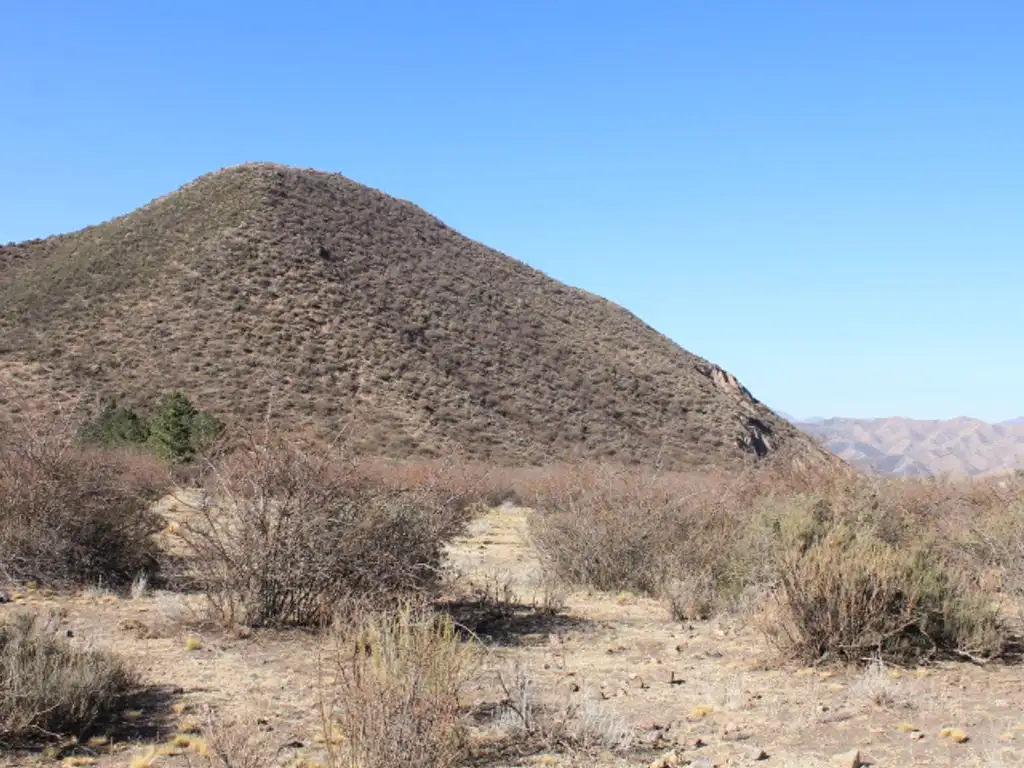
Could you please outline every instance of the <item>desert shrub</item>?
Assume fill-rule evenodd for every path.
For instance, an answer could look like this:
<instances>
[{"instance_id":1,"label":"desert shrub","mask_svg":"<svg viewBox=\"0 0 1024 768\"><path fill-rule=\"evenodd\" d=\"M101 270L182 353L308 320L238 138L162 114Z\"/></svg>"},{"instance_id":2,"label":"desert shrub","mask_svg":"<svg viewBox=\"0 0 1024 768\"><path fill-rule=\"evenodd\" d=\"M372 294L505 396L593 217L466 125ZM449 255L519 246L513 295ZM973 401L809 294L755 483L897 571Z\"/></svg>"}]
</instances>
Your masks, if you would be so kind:
<instances>
[{"instance_id":1,"label":"desert shrub","mask_svg":"<svg viewBox=\"0 0 1024 768\"><path fill-rule=\"evenodd\" d=\"M877 526L886 517L873 507L860 516L839 515L826 502L813 505L810 517L794 513L787 526L778 525L777 588L778 614L768 626L769 636L787 653L808 662L824 657L859 662L871 657L900 661L920 660L940 653L986 657L999 652L1006 638L989 598L937 550L921 532L914 538L900 539L895 529Z\"/></svg>"},{"instance_id":2,"label":"desert shrub","mask_svg":"<svg viewBox=\"0 0 1024 768\"><path fill-rule=\"evenodd\" d=\"M463 763L467 745L467 730L459 695L476 668L474 649L460 640L450 617L403 607L396 611L371 613L339 625L332 654L326 661L321 689L321 711L325 741L331 752L331 764L351 768L401 768L412 765L428 768L452 768Z\"/></svg>"},{"instance_id":3,"label":"desert shrub","mask_svg":"<svg viewBox=\"0 0 1024 768\"><path fill-rule=\"evenodd\" d=\"M753 559L745 556L738 537L748 514L736 484L712 474L661 474L648 469L589 465L561 468L536 484L533 495L538 509L530 518L530 534L545 567L565 582L606 591L627 590L666 598L673 613L680 617L701 617L735 598L752 576Z\"/></svg>"},{"instance_id":4,"label":"desert shrub","mask_svg":"<svg viewBox=\"0 0 1024 768\"><path fill-rule=\"evenodd\" d=\"M70 434L59 429L36 429L20 424L0 435L0 576L10 581L32 582L57 587L101 584L114 586L128 584L141 571L153 571L156 566L156 549L152 535L162 527L162 520L150 510L150 503L161 494L166 476L147 458L126 453L80 447Z\"/></svg>"},{"instance_id":5,"label":"desert shrub","mask_svg":"<svg viewBox=\"0 0 1024 768\"><path fill-rule=\"evenodd\" d=\"M13 746L70 736L83 737L102 719L117 711L121 702L136 686L135 677L116 656L105 652L75 649L63 638L58 636L54 627L30 614L22 614L0 624L0 745Z\"/></svg>"},{"instance_id":6,"label":"desert shrub","mask_svg":"<svg viewBox=\"0 0 1024 768\"><path fill-rule=\"evenodd\" d=\"M444 557L443 544L462 530L470 512L467 498L424 482L414 486L392 486L361 473L358 466L328 451L301 447L282 438L249 439L245 446L225 457L206 474L205 499L178 531L191 554L191 579L204 591L217 614L225 620L250 625L324 625L349 601L379 602L428 591L438 584Z\"/></svg>"},{"instance_id":7,"label":"desert shrub","mask_svg":"<svg viewBox=\"0 0 1024 768\"><path fill-rule=\"evenodd\" d=\"M84 442L111 447L121 447L145 444L149 437L149 426L135 411L128 408L120 407L110 403L93 419L83 424L78 434Z\"/></svg>"}]
</instances>

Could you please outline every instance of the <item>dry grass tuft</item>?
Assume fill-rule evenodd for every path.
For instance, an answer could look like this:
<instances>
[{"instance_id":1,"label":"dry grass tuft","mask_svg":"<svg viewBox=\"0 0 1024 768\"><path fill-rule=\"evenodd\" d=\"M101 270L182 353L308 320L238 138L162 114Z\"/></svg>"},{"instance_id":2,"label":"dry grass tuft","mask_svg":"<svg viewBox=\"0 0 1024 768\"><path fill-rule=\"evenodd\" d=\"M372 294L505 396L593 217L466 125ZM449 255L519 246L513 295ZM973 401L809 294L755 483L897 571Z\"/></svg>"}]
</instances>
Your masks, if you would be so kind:
<instances>
[{"instance_id":1,"label":"dry grass tuft","mask_svg":"<svg viewBox=\"0 0 1024 768\"><path fill-rule=\"evenodd\" d=\"M7 745L47 741L69 736L84 738L101 719L118 711L120 705L136 686L136 678L116 656L108 653L75 649L55 633L56 629L35 615L22 614L0 625L0 744Z\"/></svg>"},{"instance_id":2,"label":"dry grass tuft","mask_svg":"<svg viewBox=\"0 0 1024 768\"><path fill-rule=\"evenodd\" d=\"M338 626L331 655L327 658L321 683L321 708L324 739L333 765L348 768L403 768L411 764L428 768L451 768L461 764L467 750L467 726L460 700L460 692L476 668L475 650L460 640L450 618L405 607L395 612L366 614Z\"/></svg>"}]
</instances>

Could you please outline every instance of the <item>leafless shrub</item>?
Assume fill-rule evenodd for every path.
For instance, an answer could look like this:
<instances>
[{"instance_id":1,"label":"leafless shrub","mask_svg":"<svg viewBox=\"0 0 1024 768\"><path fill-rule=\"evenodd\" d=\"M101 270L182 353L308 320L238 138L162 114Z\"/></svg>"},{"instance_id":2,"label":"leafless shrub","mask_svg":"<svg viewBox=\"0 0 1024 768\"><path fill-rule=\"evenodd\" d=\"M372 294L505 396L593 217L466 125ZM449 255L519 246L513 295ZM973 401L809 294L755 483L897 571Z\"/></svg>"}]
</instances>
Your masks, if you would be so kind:
<instances>
[{"instance_id":1,"label":"leafless shrub","mask_svg":"<svg viewBox=\"0 0 1024 768\"><path fill-rule=\"evenodd\" d=\"M461 530L469 514L467 498L425 481L416 486L390 485L361 473L358 466L330 453L301 447L280 438L250 439L245 448L227 456L208 472L205 500L199 504L192 519L182 524L178 532L189 551L193 581L204 591L217 615L230 622L252 626L286 625L324 626L348 601L385 601L428 591L438 583L444 543Z\"/></svg>"},{"instance_id":2,"label":"leafless shrub","mask_svg":"<svg viewBox=\"0 0 1024 768\"><path fill-rule=\"evenodd\" d=\"M31 614L22 614L0 624L0 745L12 746L70 736L83 737L102 718L116 711L119 704L136 686L136 678L116 656L104 652L74 649L64 638L58 636L52 623Z\"/></svg>"},{"instance_id":3,"label":"leafless shrub","mask_svg":"<svg viewBox=\"0 0 1024 768\"><path fill-rule=\"evenodd\" d=\"M413 765L429 768L451 768L461 764L467 750L467 725L460 699L461 690L475 669L475 651L460 640L450 618L404 607L393 613L372 612L340 625L321 680L321 720L332 766L351 768L402 768Z\"/></svg>"},{"instance_id":4,"label":"leafless shrub","mask_svg":"<svg viewBox=\"0 0 1024 768\"><path fill-rule=\"evenodd\" d=\"M268 768L281 764L281 757L289 748L289 743L281 744L281 735L268 727L265 720L251 715L226 718L209 708L205 714L202 730L201 748L196 755L185 754L188 764L213 765L222 768Z\"/></svg>"},{"instance_id":5,"label":"leafless shrub","mask_svg":"<svg viewBox=\"0 0 1024 768\"><path fill-rule=\"evenodd\" d=\"M536 494L538 509L530 518L530 535L546 568L567 583L588 586L607 591L627 590L668 598L674 613L692 618L717 608L744 587L750 558L738 557L737 536L750 516L728 485L709 475L664 475L644 468L590 467L569 468L552 475Z\"/></svg>"},{"instance_id":6,"label":"leafless shrub","mask_svg":"<svg viewBox=\"0 0 1024 768\"><path fill-rule=\"evenodd\" d=\"M155 460L130 453L80 447L75 441L72 432L57 425L20 424L0 434L0 577L9 581L31 582L58 587L89 585L119 586L128 584L141 572L152 572L156 567L156 550L152 535L161 528L161 521L148 507L164 488L167 476Z\"/></svg>"},{"instance_id":7,"label":"leafless shrub","mask_svg":"<svg viewBox=\"0 0 1024 768\"><path fill-rule=\"evenodd\" d=\"M543 749L598 749L627 750L634 744L633 731L629 724L603 707L599 702L588 700L572 700L555 707L543 705L536 696L532 679L523 667L517 665L497 675L503 698L495 714L496 724L509 744L518 745L526 751L537 751Z\"/></svg>"}]
</instances>

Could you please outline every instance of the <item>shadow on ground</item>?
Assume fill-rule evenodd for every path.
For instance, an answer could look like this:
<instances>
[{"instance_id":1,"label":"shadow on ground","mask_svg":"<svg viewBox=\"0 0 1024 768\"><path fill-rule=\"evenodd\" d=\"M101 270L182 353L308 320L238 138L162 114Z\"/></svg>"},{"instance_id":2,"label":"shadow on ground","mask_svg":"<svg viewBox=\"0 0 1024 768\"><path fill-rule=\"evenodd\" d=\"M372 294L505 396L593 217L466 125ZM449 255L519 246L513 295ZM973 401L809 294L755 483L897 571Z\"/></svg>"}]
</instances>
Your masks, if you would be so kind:
<instances>
[{"instance_id":1,"label":"shadow on ground","mask_svg":"<svg viewBox=\"0 0 1024 768\"><path fill-rule=\"evenodd\" d=\"M534 645L546 641L547 637L558 632L583 629L591 625L591 621L525 603L471 599L445 601L436 605L436 609L450 615L461 633L468 636L473 636L489 644L504 646Z\"/></svg>"},{"instance_id":2,"label":"shadow on ground","mask_svg":"<svg viewBox=\"0 0 1024 768\"><path fill-rule=\"evenodd\" d=\"M154 686L141 689L122 699L117 712L95 722L78 738L71 737L55 741L52 734L41 733L38 738L30 738L4 744L5 749L9 749L16 753L31 754L45 751L48 757L58 760L67 757L91 757L106 749L109 743L121 744L134 742L149 743L161 741L173 732L175 723L172 706L183 689L167 686ZM91 746L88 739L95 736L105 737L102 745Z\"/></svg>"}]
</instances>

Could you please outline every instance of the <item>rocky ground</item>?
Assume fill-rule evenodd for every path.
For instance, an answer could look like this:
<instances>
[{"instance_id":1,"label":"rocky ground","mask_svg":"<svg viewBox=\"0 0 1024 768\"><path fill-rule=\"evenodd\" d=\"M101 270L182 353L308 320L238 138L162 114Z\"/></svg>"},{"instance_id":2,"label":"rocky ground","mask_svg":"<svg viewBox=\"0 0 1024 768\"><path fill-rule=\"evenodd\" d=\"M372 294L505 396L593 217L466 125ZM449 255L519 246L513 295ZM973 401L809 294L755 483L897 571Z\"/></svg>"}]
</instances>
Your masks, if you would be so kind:
<instances>
[{"instance_id":1,"label":"rocky ground","mask_svg":"<svg viewBox=\"0 0 1024 768\"><path fill-rule=\"evenodd\" d=\"M1024 766L1024 670L1016 666L949 663L912 670L885 666L800 668L781 661L757 629L757 616L729 617L706 622L675 622L660 603L631 595L563 594L546 580L528 539L525 510L499 507L474 522L468 536L452 547L453 582L452 611L474 629L488 649L467 694L467 703L477 705L478 765L509 766L820 766ZM276 756L279 764L314 764L320 757L322 742L317 702L318 637L301 631L227 634L201 624L199 605L190 597L158 592L131 599L96 591L69 597L25 590L0 612L24 606L55 610L76 643L112 649L125 656L153 686L125 718L136 726L80 751L68 762L139 767L201 765L201 738L187 733L209 728L205 713L214 708L222 725L237 720L253 727L222 736L239 739L239 752ZM512 727L507 715L489 716L507 691L525 696L555 726L574 735L573 748L560 747L558 738L523 755L486 749ZM53 764L53 758L38 753L6 757L10 765Z\"/></svg>"}]
</instances>

